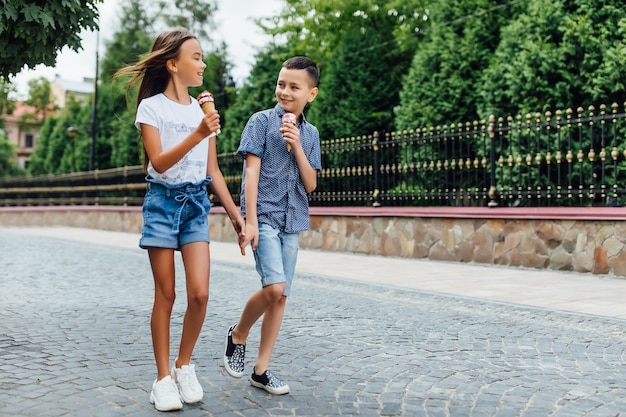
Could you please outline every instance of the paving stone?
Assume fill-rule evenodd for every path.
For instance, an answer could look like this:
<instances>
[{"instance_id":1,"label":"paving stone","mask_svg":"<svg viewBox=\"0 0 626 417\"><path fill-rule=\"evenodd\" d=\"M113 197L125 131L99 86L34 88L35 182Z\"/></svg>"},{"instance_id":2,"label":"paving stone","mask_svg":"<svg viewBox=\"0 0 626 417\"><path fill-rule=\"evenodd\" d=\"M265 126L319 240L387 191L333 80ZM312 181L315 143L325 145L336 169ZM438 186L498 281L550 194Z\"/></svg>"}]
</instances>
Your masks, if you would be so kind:
<instances>
[{"instance_id":1,"label":"paving stone","mask_svg":"<svg viewBox=\"0 0 626 417\"><path fill-rule=\"evenodd\" d=\"M184 416L277 416L322 417L345 416L527 416L626 416L625 320L484 300L312 274L299 274L287 307L285 319L272 361L272 369L290 384L292 393L276 397L250 386L247 377L237 380L228 377L221 366L224 332L238 317L245 301L260 283L253 266L227 262L213 262L209 310L193 359L206 394L201 404L185 405ZM1 231L0 248L4 262L0 274L0 416L154 416L154 408L147 399L156 372L152 353L149 319L154 288L146 253L140 249L25 235ZM172 352L176 351L185 305L182 263L177 256L177 300L172 317ZM258 348L258 324L248 339L248 367L252 366Z\"/></svg>"}]
</instances>

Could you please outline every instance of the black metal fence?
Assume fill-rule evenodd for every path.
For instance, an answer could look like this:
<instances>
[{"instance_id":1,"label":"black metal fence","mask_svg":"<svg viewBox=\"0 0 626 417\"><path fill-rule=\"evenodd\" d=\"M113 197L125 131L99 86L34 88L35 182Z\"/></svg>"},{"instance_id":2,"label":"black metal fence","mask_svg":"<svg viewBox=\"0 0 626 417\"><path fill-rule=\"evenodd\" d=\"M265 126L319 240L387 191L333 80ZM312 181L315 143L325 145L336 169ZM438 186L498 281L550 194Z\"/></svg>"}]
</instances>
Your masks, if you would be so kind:
<instances>
[{"instance_id":1,"label":"black metal fence","mask_svg":"<svg viewBox=\"0 0 626 417\"><path fill-rule=\"evenodd\" d=\"M327 140L321 142L323 171L319 174L318 189L310 195L311 206L440 206L621 206L626 192L626 115L615 102L608 108L604 105L594 108L538 113L515 117L499 118L403 131ZM61 175L0 179L0 206L79 204L122 205L141 205L145 188L143 168L137 166ZM219 155L220 166L235 200L239 203L242 161L235 153Z\"/></svg>"}]
</instances>

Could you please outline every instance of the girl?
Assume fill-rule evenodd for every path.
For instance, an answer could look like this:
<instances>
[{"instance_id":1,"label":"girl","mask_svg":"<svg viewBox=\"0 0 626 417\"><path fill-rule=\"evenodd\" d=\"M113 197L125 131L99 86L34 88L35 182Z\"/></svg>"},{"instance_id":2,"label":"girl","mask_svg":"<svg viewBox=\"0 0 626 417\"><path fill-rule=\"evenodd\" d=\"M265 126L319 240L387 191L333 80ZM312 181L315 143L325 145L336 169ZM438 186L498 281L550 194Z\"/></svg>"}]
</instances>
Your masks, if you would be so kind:
<instances>
[{"instance_id":1,"label":"girl","mask_svg":"<svg viewBox=\"0 0 626 417\"><path fill-rule=\"evenodd\" d=\"M150 395L150 401L160 411L182 409L182 402L191 403L200 402L204 392L197 379L191 357L204 321L209 295L210 256L207 214L211 210L206 188L209 183L228 214L238 235L242 238L245 223L232 199L217 161L215 137L220 128L220 117L216 109L204 114L196 100L189 95L188 88L202 85L205 65L199 42L195 36L182 28L161 33L156 39L150 54L140 62L120 70L115 76L132 75L126 92L140 81L135 126L141 131L147 163L147 191L143 205L143 228L139 245L148 251L155 287L154 303L151 318L151 330L157 373ZM181 251L185 271L187 302L178 354L170 371L170 320L175 298L175 251Z\"/></svg>"}]
</instances>

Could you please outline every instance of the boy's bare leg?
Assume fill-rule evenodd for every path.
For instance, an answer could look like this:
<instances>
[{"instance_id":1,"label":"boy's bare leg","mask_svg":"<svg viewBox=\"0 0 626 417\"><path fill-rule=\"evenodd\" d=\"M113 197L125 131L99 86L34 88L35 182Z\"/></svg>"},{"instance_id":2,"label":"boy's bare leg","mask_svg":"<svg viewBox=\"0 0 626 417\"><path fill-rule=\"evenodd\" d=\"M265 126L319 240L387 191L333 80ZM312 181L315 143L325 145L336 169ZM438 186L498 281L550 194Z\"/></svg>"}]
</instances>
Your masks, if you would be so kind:
<instances>
[{"instance_id":1,"label":"boy's bare leg","mask_svg":"<svg viewBox=\"0 0 626 417\"><path fill-rule=\"evenodd\" d=\"M281 299L286 285L285 283L269 285L255 292L248 300L245 306L239 321L232 334L232 343L245 345L250 330L256 322L270 307Z\"/></svg>"},{"instance_id":2,"label":"boy's bare leg","mask_svg":"<svg viewBox=\"0 0 626 417\"><path fill-rule=\"evenodd\" d=\"M259 375L266 371L269 367L271 356L279 333L283 318L287 297L281 296L280 300L271 305L265 312L262 323L258 357L255 366L255 373Z\"/></svg>"}]
</instances>

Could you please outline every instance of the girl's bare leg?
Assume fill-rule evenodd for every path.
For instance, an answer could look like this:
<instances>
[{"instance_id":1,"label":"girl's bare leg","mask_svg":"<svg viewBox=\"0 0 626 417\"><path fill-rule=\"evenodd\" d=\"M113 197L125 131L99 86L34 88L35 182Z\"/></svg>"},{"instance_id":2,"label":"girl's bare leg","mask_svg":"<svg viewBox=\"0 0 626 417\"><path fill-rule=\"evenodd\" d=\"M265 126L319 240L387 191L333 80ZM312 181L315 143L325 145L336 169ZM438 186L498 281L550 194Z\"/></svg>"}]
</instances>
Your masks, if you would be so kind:
<instances>
[{"instance_id":1,"label":"girl's bare leg","mask_svg":"<svg viewBox=\"0 0 626 417\"><path fill-rule=\"evenodd\" d=\"M210 268L210 257L209 244L206 242L197 242L185 245L181 249L186 277L187 307L184 318L183 327L176 367L179 368L190 363L191 357L202 328L206 314L209 296Z\"/></svg>"},{"instance_id":2,"label":"girl's bare leg","mask_svg":"<svg viewBox=\"0 0 626 417\"><path fill-rule=\"evenodd\" d=\"M154 279L155 287L154 303L151 318L151 332L154 352L159 380L170 374L169 366L170 330L170 323L171 315L176 296L175 291L175 279L174 250L161 248L149 248L148 252Z\"/></svg>"}]
</instances>

